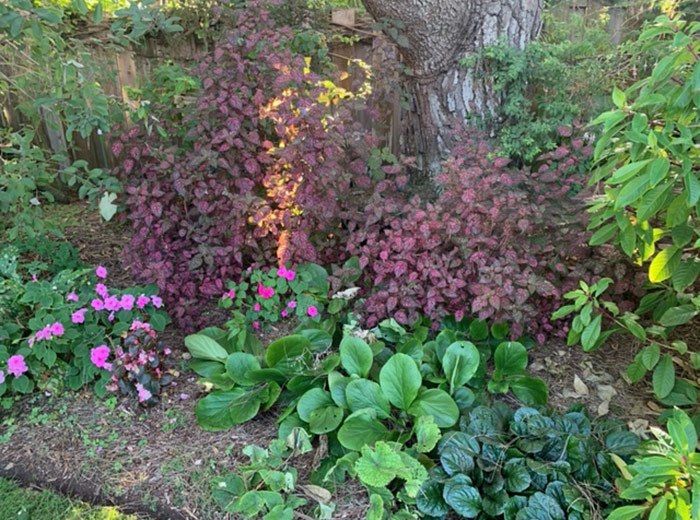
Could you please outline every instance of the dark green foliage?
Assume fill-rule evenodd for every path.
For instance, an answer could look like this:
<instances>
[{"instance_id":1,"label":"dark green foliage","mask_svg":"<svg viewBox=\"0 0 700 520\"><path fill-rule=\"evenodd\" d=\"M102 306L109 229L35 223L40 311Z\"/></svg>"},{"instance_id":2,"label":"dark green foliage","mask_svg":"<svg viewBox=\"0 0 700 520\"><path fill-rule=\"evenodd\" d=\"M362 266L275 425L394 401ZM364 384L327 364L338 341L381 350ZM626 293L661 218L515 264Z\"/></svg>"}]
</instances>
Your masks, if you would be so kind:
<instances>
[{"instance_id":1,"label":"dark green foliage","mask_svg":"<svg viewBox=\"0 0 700 520\"><path fill-rule=\"evenodd\" d=\"M607 420L593 425L582 406L574 406L565 414L548 413L525 407L514 411L500 404L491 407L477 406L461 419L461 431L446 433L438 444L439 463L430 470L430 479L423 483L416 502L418 509L426 515L442 517L450 508L465 518L504 518L508 520L580 520L592 517L591 500L603 510L614 503L611 499L612 483L618 472L608 452L627 458L640 442L637 436L624 430L622 425Z\"/></svg>"}]
</instances>

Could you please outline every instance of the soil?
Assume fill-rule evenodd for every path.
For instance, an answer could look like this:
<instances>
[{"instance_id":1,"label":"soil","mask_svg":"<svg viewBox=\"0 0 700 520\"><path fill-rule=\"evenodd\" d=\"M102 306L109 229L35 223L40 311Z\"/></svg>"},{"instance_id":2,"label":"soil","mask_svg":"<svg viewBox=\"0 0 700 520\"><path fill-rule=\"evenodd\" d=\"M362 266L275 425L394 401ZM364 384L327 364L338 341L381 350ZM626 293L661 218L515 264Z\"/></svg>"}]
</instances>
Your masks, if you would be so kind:
<instances>
[{"instance_id":1,"label":"soil","mask_svg":"<svg viewBox=\"0 0 700 520\"><path fill-rule=\"evenodd\" d=\"M246 423L222 432L207 432L197 425L192 407L204 390L186 368L182 332L171 326L166 337L179 364L179 374L157 407L146 410L128 400L114 397L104 400L97 399L91 392L55 396L39 394L27 397L12 405L12 412L0 409L0 475L15 478L29 485L49 488L93 503L117 505L125 511L156 519L223 520L237 517L223 512L211 500L210 479L230 473L244 458L240 450L247 444L265 445L276 433L276 411L267 412ZM551 406L564 409L576 401L584 402L593 416L611 415L621 419L639 431L658 416L658 407L652 407L648 386L642 383L630 386L620 375L639 347L629 342L610 345L592 353L554 343L532 348L529 371L548 382ZM120 261L126 242L125 229L118 224L102 222L95 212L74 204L63 222L67 239L79 248L81 259L89 265L104 265L108 268L110 284L127 287L135 282ZM333 519L363 519L367 506L366 495L358 484L353 484L337 491L333 499L337 506ZM315 457L313 452L298 462L301 483L308 474Z\"/></svg>"}]
</instances>

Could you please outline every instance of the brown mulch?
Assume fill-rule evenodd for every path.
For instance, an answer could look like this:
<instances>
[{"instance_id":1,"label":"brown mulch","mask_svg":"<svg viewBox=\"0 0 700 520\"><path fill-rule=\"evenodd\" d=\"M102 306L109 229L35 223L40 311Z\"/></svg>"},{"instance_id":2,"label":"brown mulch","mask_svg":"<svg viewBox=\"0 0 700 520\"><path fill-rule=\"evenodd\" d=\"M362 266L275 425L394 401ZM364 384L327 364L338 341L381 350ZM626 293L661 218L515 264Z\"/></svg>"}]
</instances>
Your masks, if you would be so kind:
<instances>
[{"instance_id":1,"label":"brown mulch","mask_svg":"<svg viewBox=\"0 0 700 520\"><path fill-rule=\"evenodd\" d=\"M90 391L55 396L36 394L13 404L10 412L0 408L0 475L16 479L28 485L48 488L97 504L113 504L125 511L156 519L179 520L230 520L238 516L222 511L211 498L211 478L233 472L237 465L248 460L240 451L248 444L266 445L277 434L276 411L267 412L246 423L222 432L206 432L195 422L194 405L204 391L196 382L196 375L186 370L184 334L172 325L162 336L169 343L180 371L157 407L145 410L126 398L97 399ZM123 249L127 243L126 228L118 223L103 223L96 212L79 205L73 205L57 218L65 225L65 237L78 248L82 261L89 265L102 265L107 268L109 284L118 287L134 285L134 279L121 263ZM367 505L365 493L354 484L339 490L333 498L337 506L334 518L353 520L363 518ZM313 453L294 461L303 482L315 461ZM270 340L288 331L277 330L266 334L261 340Z\"/></svg>"}]
</instances>

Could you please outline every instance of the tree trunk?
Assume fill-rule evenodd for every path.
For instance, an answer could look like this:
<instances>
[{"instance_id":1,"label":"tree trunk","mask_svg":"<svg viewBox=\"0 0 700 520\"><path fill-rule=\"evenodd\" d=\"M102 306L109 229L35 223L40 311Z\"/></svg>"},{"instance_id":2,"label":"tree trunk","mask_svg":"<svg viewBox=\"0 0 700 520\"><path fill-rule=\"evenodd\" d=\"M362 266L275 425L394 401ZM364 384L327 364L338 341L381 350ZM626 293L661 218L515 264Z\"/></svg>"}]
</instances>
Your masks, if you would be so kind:
<instances>
[{"instance_id":1,"label":"tree trunk","mask_svg":"<svg viewBox=\"0 0 700 520\"><path fill-rule=\"evenodd\" d=\"M488 78L480 74L478 61L468 67L458 64L459 59L467 56L486 45L497 43L501 37L511 45L521 48L537 36L541 27L541 0L363 0L366 10L379 22L385 24L385 32L397 41L403 62L408 70L403 76L402 83L410 98L410 108L402 115L402 152L417 158L419 169L424 172L435 171L443 155L449 151L451 123L470 114L481 116L494 115L500 100Z\"/></svg>"}]
</instances>

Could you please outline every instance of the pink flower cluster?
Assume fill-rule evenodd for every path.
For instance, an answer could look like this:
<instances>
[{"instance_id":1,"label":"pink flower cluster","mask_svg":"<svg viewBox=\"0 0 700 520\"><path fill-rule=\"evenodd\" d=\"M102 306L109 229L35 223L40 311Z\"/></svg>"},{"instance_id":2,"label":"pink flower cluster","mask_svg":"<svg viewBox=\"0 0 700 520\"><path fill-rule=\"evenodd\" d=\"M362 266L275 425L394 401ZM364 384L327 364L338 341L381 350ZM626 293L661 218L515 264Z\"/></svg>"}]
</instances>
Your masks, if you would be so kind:
<instances>
[{"instance_id":1,"label":"pink flower cluster","mask_svg":"<svg viewBox=\"0 0 700 520\"><path fill-rule=\"evenodd\" d=\"M64 328L61 322L55 322L53 324L47 325L38 331L32 336L28 339L28 343L31 347L35 341L42 340L49 340L55 337L61 337L64 333Z\"/></svg>"},{"instance_id":2,"label":"pink flower cluster","mask_svg":"<svg viewBox=\"0 0 700 520\"><path fill-rule=\"evenodd\" d=\"M288 269L283 265L282 265L278 268L277 273L277 275L284 278L289 281L293 280L295 275L295 274L294 270Z\"/></svg>"},{"instance_id":3,"label":"pink flower cluster","mask_svg":"<svg viewBox=\"0 0 700 520\"><path fill-rule=\"evenodd\" d=\"M90 359L93 364L99 368L107 370L111 370L111 364L107 362L107 358L109 357L110 353L110 348L106 345L103 344L91 349L90 354Z\"/></svg>"},{"instance_id":4,"label":"pink flower cluster","mask_svg":"<svg viewBox=\"0 0 700 520\"><path fill-rule=\"evenodd\" d=\"M257 293L263 298L269 298L273 296L275 292L274 289L275 288L263 286L262 284L259 284L257 288Z\"/></svg>"},{"instance_id":5,"label":"pink flower cluster","mask_svg":"<svg viewBox=\"0 0 700 520\"><path fill-rule=\"evenodd\" d=\"M7 372L15 377L18 377L29 370L24 359L22 355L17 354L9 357L7 361ZM0 371L0 384L4 382L5 378L4 372Z\"/></svg>"}]
</instances>

